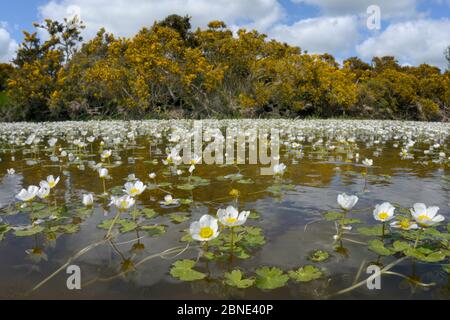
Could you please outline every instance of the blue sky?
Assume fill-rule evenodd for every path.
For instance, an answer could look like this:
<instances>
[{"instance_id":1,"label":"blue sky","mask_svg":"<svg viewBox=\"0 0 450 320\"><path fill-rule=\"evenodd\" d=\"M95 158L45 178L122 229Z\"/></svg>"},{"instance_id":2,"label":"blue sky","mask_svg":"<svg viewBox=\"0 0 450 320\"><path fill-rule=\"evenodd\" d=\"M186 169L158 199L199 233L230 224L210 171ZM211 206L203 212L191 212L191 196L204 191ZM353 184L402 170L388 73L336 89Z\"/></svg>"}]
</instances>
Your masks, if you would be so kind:
<instances>
[{"instance_id":1,"label":"blue sky","mask_svg":"<svg viewBox=\"0 0 450 320\"><path fill-rule=\"evenodd\" d=\"M191 15L194 26L204 26L209 20L223 19L232 29L244 28L255 28L273 38L298 46L313 53L329 52L341 60L349 56L358 56L367 61L376 55L395 55L402 64L416 65L422 63L429 63L445 69L446 65L443 55L444 48L450 44L450 0L264 0L79 0L17 0L13 1L1 0L0 5L0 61L10 60L22 38L22 30L32 30L32 22L41 20L45 17L58 19L78 13L88 26L84 35L87 40L92 37L100 27L105 27L110 31L123 36L130 36L144 26L149 25L156 19L161 19L170 13L187 14ZM381 20L381 30L372 30L367 28L366 23L368 16L366 8L373 3L380 8Z\"/></svg>"}]
</instances>

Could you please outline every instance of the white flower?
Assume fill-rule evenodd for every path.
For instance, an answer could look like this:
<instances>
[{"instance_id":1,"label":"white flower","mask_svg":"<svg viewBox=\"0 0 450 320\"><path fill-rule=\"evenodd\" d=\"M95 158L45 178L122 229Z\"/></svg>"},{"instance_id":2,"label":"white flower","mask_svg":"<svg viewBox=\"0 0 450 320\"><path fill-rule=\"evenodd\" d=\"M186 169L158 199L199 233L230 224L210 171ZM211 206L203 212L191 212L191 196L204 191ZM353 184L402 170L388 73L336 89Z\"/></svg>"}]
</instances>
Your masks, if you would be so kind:
<instances>
[{"instance_id":1,"label":"white flower","mask_svg":"<svg viewBox=\"0 0 450 320\"><path fill-rule=\"evenodd\" d=\"M22 201L28 202L33 200L36 196L39 190L40 189L36 186L32 185L26 189L22 189L16 196L16 198Z\"/></svg>"},{"instance_id":2,"label":"white flower","mask_svg":"<svg viewBox=\"0 0 450 320\"><path fill-rule=\"evenodd\" d=\"M347 210L347 211L352 209L356 204L358 201L358 197L354 195L350 195L350 196L344 193L338 195L337 200L338 204L340 205L342 209Z\"/></svg>"},{"instance_id":3,"label":"white flower","mask_svg":"<svg viewBox=\"0 0 450 320\"><path fill-rule=\"evenodd\" d=\"M390 225L391 227L406 230L417 229L418 227L419 226L415 223L413 223L409 220L405 218L400 221L393 221Z\"/></svg>"},{"instance_id":4,"label":"white flower","mask_svg":"<svg viewBox=\"0 0 450 320\"><path fill-rule=\"evenodd\" d=\"M10 175L14 175L15 174L15 170L12 168L8 169L7 170L7 174Z\"/></svg>"},{"instance_id":5,"label":"white flower","mask_svg":"<svg viewBox=\"0 0 450 320\"><path fill-rule=\"evenodd\" d=\"M177 176L178 174L179 176L183 174L183 171L181 170L177 170L176 172Z\"/></svg>"},{"instance_id":6,"label":"white flower","mask_svg":"<svg viewBox=\"0 0 450 320\"><path fill-rule=\"evenodd\" d=\"M94 199L92 194L83 194L82 198L82 202L84 206L88 207L93 205L94 201Z\"/></svg>"},{"instance_id":7,"label":"white flower","mask_svg":"<svg viewBox=\"0 0 450 320\"><path fill-rule=\"evenodd\" d=\"M274 165L273 170L274 174L277 175L283 175L285 170L286 170L286 164L285 166L282 162L281 164Z\"/></svg>"},{"instance_id":8,"label":"white flower","mask_svg":"<svg viewBox=\"0 0 450 320\"><path fill-rule=\"evenodd\" d=\"M192 164L189 168L188 172L189 170L189 173L192 173L195 169L195 165Z\"/></svg>"},{"instance_id":9,"label":"white flower","mask_svg":"<svg viewBox=\"0 0 450 320\"><path fill-rule=\"evenodd\" d=\"M219 209L217 213L220 222L224 225L230 227L238 226L243 225L246 221L250 213L249 211L242 211L240 214L237 209L232 206L229 206L225 209Z\"/></svg>"},{"instance_id":10,"label":"white flower","mask_svg":"<svg viewBox=\"0 0 450 320\"><path fill-rule=\"evenodd\" d=\"M373 212L374 219L378 221L384 222L392 220L394 216L395 207L393 206L388 202L384 202L383 204L377 205L376 206Z\"/></svg>"},{"instance_id":11,"label":"white flower","mask_svg":"<svg viewBox=\"0 0 450 320\"><path fill-rule=\"evenodd\" d=\"M101 158L103 159L107 159L112 155L112 151L110 150L104 150L101 154Z\"/></svg>"},{"instance_id":12,"label":"white flower","mask_svg":"<svg viewBox=\"0 0 450 320\"><path fill-rule=\"evenodd\" d=\"M46 180L42 180L40 183L40 187L45 187L49 189L51 189L55 187L58 183L60 181L60 177L58 177L55 179L53 175L49 175Z\"/></svg>"},{"instance_id":13,"label":"white flower","mask_svg":"<svg viewBox=\"0 0 450 320\"><path fill-rule=\"evenodd\" d=\"M43 199L49 198L48 197L50 193L50 188L49 188L45 186L41 186L41 187L38 191L36 195L40 198Z\"/></svg>"},{"instance_id":14,"label":"white flower","mask_svg":"<svg viewBox=\"0 0 450 320\"><path fill-rule=\"evenodd\" d=\"M52 137L54 138L50 138L48 141L48 145L51 147L54 147L58 140L59 139Z\"/></svg>"},{"instance_id":15,"label":"white flower","mask_svg":"<svg viewBox=\"0 0 450 320\"><path fill-rule=\"evenodd\" d=\"M190 161L191 166L192 165L195 165L201 162L202 158L199 156L195 154L194 155Z\"/></svg>"},{"instance_id":16,"label":"white flower","mask_svg":"<svg viewBox=\"0 0 450 320\"><path fill-rule=\"evenodd\" d=\"M143 182L139 181L134 182L136 183L129 182L125 184L125 189L124 191L129 195L133 197L141 194L145 191L146 187Z\"/></svg>"},{"instance_id":17,"label":"white flower","mask_svg":"<svg viewBox=\"0 0 450 320\"><path fill-rule=\"evenodd\" d=\"M413 205L413 209L411 209L411 213L414 219L415 219L419 226L423 227L427 227L432 226L438 223L443 221L445 218L441 215L437 215L437 213L439 209L439 207L435 206L429 207L427 208L425 204L421 203L417 203Z\"/></svg>"},{"instance_id":18,"label":"white flower","mask_svg":"<svg viewBox=\"0 0 450 320\"><path fill-rule=\"evenodd\" d=\"M204 242L205 241L209 241L215 239L219 235L218 228L218 220L210 215L203 215L199 221L193 222L190 226L190 233L191 237L195 240Z\"/></svg>"},{"instance_id":19,"label":"white flower","mask_svg":"<svg viewBox=\"0 0 450 320\"><path fill-rule=\"evenodd\" d=\"M99 177L103 179L107 177L109 172L108 173L108 169L104 168L100 168L98 171L99 175Z\"/></svg>"},{"instance_id":20,"label":"white flower","mask_svg":"<svg viewBox=\"0 0 450 320\"><path fill-rule=\"evenodd\" d=\"M373 160L371 159L365 158L367 159L365 159L362 161L363 165L368 166L368 167L373 165Z\"/></svg>"},{"instance_id":21,"label":"white flower","mask_svg":"<svg viewBox=\"0 0 450 320\"><path fill-rule=\"evenodd\" d=\"M128 195L124 195L126 196L118 197L112 196L111 199L110 206L113 205L120 210L126 210L133 206L135 203L135 202L134 198Z\"/></svg>"},{"instance_id":22,"label":"white flower","mask_svg":"<svg viewBox=\"0 0 450 320\"><path fill-rule=\"evenodd\" d=\"M156 178L156 174L154 173L150 173L149 176L150 179L155 179Z\"/></svg>"},{"instance_id":23,"label":"white flower","mask_svg":"<svg viewBox=\"0 0 450 320\"><path fill-rule=\"evenodd\" d=\"M160 204L168 206L173 205L178 205L179 201L179 199L174 199L171 195L167 195L164 197L164 201L161 201Z\"/></svg>"}]
</instances>

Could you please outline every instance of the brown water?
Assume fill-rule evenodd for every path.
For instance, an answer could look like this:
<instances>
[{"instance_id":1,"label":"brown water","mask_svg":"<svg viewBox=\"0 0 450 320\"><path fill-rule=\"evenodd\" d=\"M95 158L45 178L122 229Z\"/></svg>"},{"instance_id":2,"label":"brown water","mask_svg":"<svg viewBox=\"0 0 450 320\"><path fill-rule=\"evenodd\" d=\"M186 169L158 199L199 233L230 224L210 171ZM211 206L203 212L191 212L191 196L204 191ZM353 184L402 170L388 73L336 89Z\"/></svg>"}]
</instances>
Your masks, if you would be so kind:
<instances>
[{"instance_id":1,"label":"brown water","mask_svg":"<svg viewBox=\"0 0 450 320\"><path fill-rule=\"evenodd\" d=\"M96 227L104 220L113 218L116 211L108 206L109 200L101 196L103 187L97 173L88 166L88 161L100 162L98 139L93 144L93 153L89 144L81 151L69 143L73 137L85 138L77 132L79 125L70 125L67 131L56 125L49 132L23 125L23 133L17 133L19 127L4 127L0 167L0 200L3 223L13 226L30 224L30 212L20 208L20 203L14 198L21 188L37 184L49 175L60 176L61 180L52 192L49 202L34 201L46 204L34 210L46 210L47 206L59 208L57 221L44 222L45 230L34 236L17 238L11 230L0 244L0 298L89 299L312 299L333 298L333 294L352 285L360 267L364 266L358 281L367 278L365 267L373 262L386 266L400 256L379 256L364 245L371 238L357 233L357 227L376 225L372 212L375 204L387 201L408 209L417 201L439 207L446 220L439 230L444 231L449 219L450 183L448 160L439 161L438 151L449 154L448 124L434 125L429 129L426 124L412 134L415 145L409 149L414 159L401 159L402 132L408 134L410 126L396 123L399 128L387 133L376 133L378 123L367 122L355 131L356 144L339 143L340 124L336 122L320 122L316 130L315 124L287 125L288 135L305 135L309 142L299 139L299 148L283 147L280 161L287 165L287 171L281 179L259 175L259 165L197 165L193 175L208 180L191 190L181 190L176 187L188 181L187 166L179 166L185 172L180 176L170 175L162 160L166 158L165 146L174 145L165 139L177 123L161 123L161 128L139 135L142 127L158 127L158 122L147 124L121 125L131 131L136 130L139 137L112 147L114 151L111 163L120 159L121 163L109 168L111 179L105 181L110 193L118 193L130 173L147 184L158 183L159 187L150 188L138 197L137 208L153 208L158 215L150 220L142 219L139 224L165 225L165 234L151 237L146 231L133 230L114 236L113 246L106 241L69 264L77 264L82 270L82 290L67 290L65 269L37 290L28 292L37 284L56 270L81 249L103 239L106 230ZM127 259L135 264L146 257L174 247L187 246L181 239L191 222L236 202L229 194L231 189L239 189L238 209L258 214L259 218L249 219L245 225L261 227L266 243L249 251L250 258L213 261L200 257L195 269L209 274L206 279L190 282L181 282L168 273L174 261L181 259L198 259L198 243L192 242L180 256L151 259L123 275L117 276ZM431 286L422 286L396 275L382 275L382 290L370 290L364 285L337 298L377 299L382 298L405 299L450 299L450 277L441 266L450 263L448 258L435 264L408 258L391 270ZM251 275L260 266L272 266L288 271L310 264L323 268L325 274L320 279L305 283L288 282L284 287L273 290L262 290L254 286L247 289L232 288L222 282L224 272L238 268ZM344 192L358 195L359 201L350 216L362 220L350 231L346 231L345 252L337 252L333 237L336 233L335 222L322 219L326 212L340 210L336 202L337 195ZM39 151L28 146L6 142L12 131L23 142L32 131L44 137L56 135L59 139L57 145L80 156L82 160L70 162L61 156L56 163L50 160L53 149L46 146L45 139L38 143ZM193 200L176 207L163 207L159 203L169 191L176 198ZM94 209L82 211L81 195L89 192L96 195ZM307 258L316 249L327 251L331 257L324 262L314 263ZM370 169L366 188L361 159L372 158L375 164ZM238 172L254 183L249 184L220 178ZM25 251L35 248L46 257L38 261ZM178 224L170 217L175 212L188 218ZM340 135L351 137L353 124L349 123ZM49 229L58 225L74 227L73 234L61 229ZM428 155L423 152L438 141L441 145ZM333 149L316 142L322 138L338 148ZM289 186L276 193L270 187L278 184ZM329 127L338 132L331 137L324 128ZM144 245L144 250L133 250L137 242ZM154 182L147 176L151 172L158 174ZM89 130L102 137L102 129L93 129ZM15 175L5 174L8 168L15 168ZM353 155L360 153L360 161L356 162ZM394 124L384 123L385 128L391 128ZM155 136L154 132L162 132L162 137Z\"/></svg>"}]
</instances>

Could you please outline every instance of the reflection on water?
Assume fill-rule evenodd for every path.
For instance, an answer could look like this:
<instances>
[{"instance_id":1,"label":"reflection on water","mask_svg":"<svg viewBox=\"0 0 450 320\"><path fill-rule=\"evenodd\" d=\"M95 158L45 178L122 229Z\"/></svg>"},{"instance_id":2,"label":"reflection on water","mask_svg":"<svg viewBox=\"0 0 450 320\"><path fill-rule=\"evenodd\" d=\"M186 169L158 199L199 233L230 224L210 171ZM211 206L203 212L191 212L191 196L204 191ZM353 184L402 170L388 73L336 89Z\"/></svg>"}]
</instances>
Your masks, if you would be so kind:
<instances>
[{"instance_id":1,"label":"reflection on water","mask_svg":"<svg viewBox=\"0 0 450 320\"><path fill-rule=\"evenodd\" d=\"M187 165L178 166L184 173L174 176L163 162L166 158L166 148L174 146L178 139L167 140L171 132L183 136L189 128L189 122L165 122L95 123L56 125L29 127L25 124L12 126L1 125L0 202L3 223L13 227L30 225L30 217L44 220L43 231L30 236L16 236L14 230L7 231L0 245L0 298L43 298L70 299L93 298L158 299L256 299L269 298L318 299L325 298L366 278L364 266L375 263L384 267L397 259L398 255L379 256L367 248L368 237L357 232L358 226L375 226L372 212L375 204L387 201L402 208L410 208L413 203L420 202L441 207L440 212L446 219L441 231L445 230L449 217L449 126L445 124L420 124L389 122L288 122L276 121L262 125L283 127L281 162L288 166L282 178L259 175L259 165L212 165L198 164L190 179ZM249 251L249 258L211 261L202 257L198 244L193 242L175 259L176 253L150 259L136 266L142 259L175 247L183 248L188 244L182 240L191 222L237 201L229 193L233 188L239 191L238 203L240 210L250 210L254 216L246 224L262 228L266 243ZM121 224L122 231L111 243L103 242L71 263L81 266L83 290L69 291L66 286L67 275L64 270L28 296L24 295L63 264L79 250L103 239L107 230L97 227L114 216L116 211L109 207L109 197L103 196L103 185L93 165L101 161L100 152L113 149L113 155L103 163L109 168L110 179L104 180L109 194L119 194L131 173L149 186L138 198L136 207L150 209L147 215L135 219L126 213L128 223L135 221L139 227ZM390 274L382 275L382 290L369 290L364 285L339 297L344 298L403 298L450 299L450 277L441 265L449 263L448 257L436 263L428 263L414 259L406 259L390 271L409 277ZM251 275L260 266L277 267L285 271L311 264L321 267L325 274L315 281L300 283L289 281L286 286L273 290L262 290L253 286L247 289L236 289L223 282L223 273L238 268ZM343 241L341 249L333 240L336 230L336 222L324 218L324 213L340 210L336 202L337 194L358 194L359 200L349 218L360 219L345 234L349 241ZM49 175L60 176L61 180L46 201L35 201L35 206L21 208L15 196L24 187L37 184ZM172 277L168 271L177 259L198 259L196 269L208 275L205 279L191 282L182 282ZM308 259L312 252L320 249L331 254L324 262L313 263ZM176 206L161 206L160 202L168 192L183 202ZM95 194L95 203L93 209L85 209L81 202L82 194ZM25 141L34 131L42 140L29 144ZM365 158L373 158L374 165L368 169L360 163ZM53 136L59 139L55 147L48 146L47 140ZM231 124L211 122L211 127ZM87 143L80 147L76 145L78 139ZM14 168L16 174L6 174L9 168ZM237 179L229 178L237 173L243 175ZM194 183L194 188L178 187ZM86 139L91 136L96 139L91 143ZM157 173L153 180L149 173ZM63 155L70 152L73 157Z\"/></svg>"}]
</instances>

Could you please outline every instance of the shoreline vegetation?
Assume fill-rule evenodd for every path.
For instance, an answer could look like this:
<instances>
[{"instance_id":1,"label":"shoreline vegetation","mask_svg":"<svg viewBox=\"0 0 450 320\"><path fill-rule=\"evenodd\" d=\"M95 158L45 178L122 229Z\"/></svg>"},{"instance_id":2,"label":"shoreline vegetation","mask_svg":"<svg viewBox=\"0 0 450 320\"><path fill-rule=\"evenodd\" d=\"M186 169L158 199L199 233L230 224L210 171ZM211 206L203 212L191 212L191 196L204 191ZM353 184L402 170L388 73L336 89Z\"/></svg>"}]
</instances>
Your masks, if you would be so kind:
<instances>
[{"instance_id":1,"label":"shoreline vegetation","mask_svg":"<svg viewBox=\"0 0 450 320\"><path fill-rule=\"evenodd\" d=\"M211 21L207 28L193 30L188 16L171 15L129 38L118 37L101 29L93 39L85 42L81 36L84 25L77 17L60 22L47 19L41 24L36 23L34 32L24 31L24 39L12 64L0 64L0 119L7 122L22 121L46 121L120 119L125 120L141 119L266 118L297 118L380 119L438 121L448 121L450 114L450 72L425 64L417 66L401 66L392 56L374 57L370 64L352 56L340 63L330 54L311 54L297 47L269 39L258 31L241 29L234 34L222 21ZM450 64L450 46L445 55Z\"/></svg>"}]
</instances>

